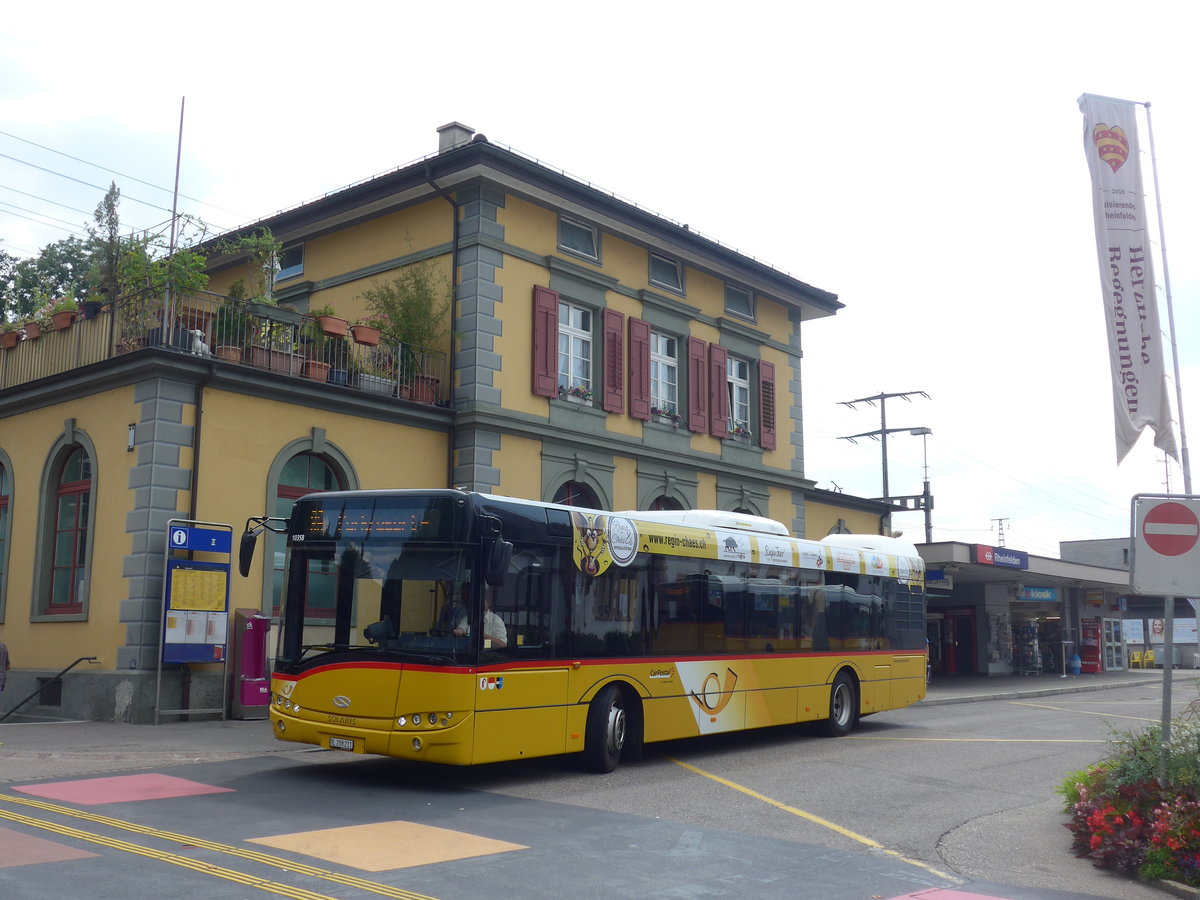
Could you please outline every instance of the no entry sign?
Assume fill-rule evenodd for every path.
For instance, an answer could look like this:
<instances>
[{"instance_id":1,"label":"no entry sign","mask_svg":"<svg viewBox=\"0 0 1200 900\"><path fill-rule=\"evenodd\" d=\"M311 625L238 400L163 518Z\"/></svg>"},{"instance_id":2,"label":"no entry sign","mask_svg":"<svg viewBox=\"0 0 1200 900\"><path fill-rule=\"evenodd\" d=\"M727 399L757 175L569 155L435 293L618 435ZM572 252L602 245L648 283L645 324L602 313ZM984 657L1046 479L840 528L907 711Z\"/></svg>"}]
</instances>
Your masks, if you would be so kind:
<instances>
[{"instance_id":1,"label":"no entry sign","mask_svg":"<svg viewBox=\"0 0 1200 900\"><path fill-rule=\"evenodd\" d=\"M1193 596L1200 593L1200 498L1193 495L1136 495L1133 499L1132 534L1131 584L1135 593L1166 596Z\"/></svg>"}]
</instances>

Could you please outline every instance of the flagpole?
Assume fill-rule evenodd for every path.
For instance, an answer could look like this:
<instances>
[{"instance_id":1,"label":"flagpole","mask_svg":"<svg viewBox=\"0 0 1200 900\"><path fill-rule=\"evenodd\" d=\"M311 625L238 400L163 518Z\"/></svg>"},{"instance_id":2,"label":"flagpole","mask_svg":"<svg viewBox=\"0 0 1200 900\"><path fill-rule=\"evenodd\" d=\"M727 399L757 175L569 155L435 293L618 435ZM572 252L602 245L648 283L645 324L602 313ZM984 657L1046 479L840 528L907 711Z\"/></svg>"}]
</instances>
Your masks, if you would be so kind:
<instances>
[{"instance_id":1,"label":"flagpole","mask_svg":"<svg viewBox=\"0 0 1200 900\"><path fill-rule=\"evenodd\" d=\"M1160 245L1163 267L1163 281L1166 303L1175 380L1176 399L1180 436L1180 461L1184 482L1184 494L1190 495L1192 491L1189 453L1185 427L1179 361L1176 338L1163 217L1157 170L1155 149L1149 100L1142 104L1146 110L1147 122L1147 132L1149 140L1152 172L1160 237Z\"/></svg>"}]
</instances>

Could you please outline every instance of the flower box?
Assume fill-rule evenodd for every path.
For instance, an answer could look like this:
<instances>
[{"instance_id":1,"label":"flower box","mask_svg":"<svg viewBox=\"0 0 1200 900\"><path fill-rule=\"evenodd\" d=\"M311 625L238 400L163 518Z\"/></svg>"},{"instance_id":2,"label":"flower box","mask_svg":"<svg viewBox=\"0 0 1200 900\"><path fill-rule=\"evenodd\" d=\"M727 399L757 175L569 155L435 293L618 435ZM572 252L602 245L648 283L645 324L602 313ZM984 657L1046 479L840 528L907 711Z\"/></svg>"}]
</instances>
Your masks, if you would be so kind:
<instances>
[{"instance_id":1,"label":"flower box","mask_svg":"<svg viewBox=\"0 0 1200 900\"><path fill-rule=\"evenodd\" d=\"M303 359L297 354L286 351L273 350L260 346L251 346L250 364L254 366L285 374L296 375L301 373Z\"/></svg>"},{"instance_id":2,"label":"flower box","mask_svg":"<svg viewBox=\"0 0 1200 900\"><path fill-rule=\"evenodd\" d=\"M390 396L394 396L396 388L396 383L395 379L371 375L361 373L357 375L356 382L359 388L366 391Z\"/></svg>"},{"instance_id":3,"label":"flower box","mask_svg":"<svg viewBox=\"0 0 1200 900\"><path fill-rule=\"evenodd\" d=\"M321 315L316 317L317 325L325 335L336 337L345 337L348 333L348 321L340 317L331 315Z\"/></svg>"},{"instance_id":4,"label":"flower box","mask_svg":"<svg viewBox=\"0 0 1200 900\"><path fill-rule=\"evenodd\" d=\"M15 330L0 332L0 349L11 349L16 346L20 339L20 332Z\"/></svg>"},{"instance_id":5,"label":"flower box","mask_svg":"<svg viewBox=\"0 0 1200 900\"><path fill-rule=\"evenodd\" d=\"M380 343L381 334L380 329L376 327L359 323L349 327L354 341L359 344L370 346L376 346Z\"/></svg>"},{"instance_id":6,"label":"flower box","mask_svg":"<svg viewBox=\"0 0 1200 900\"><path fill-rule=\"evenodd\" d=\"M76 310L63 310L58 312L52 313L51 318L54 330L64 330L71 327L76 317Z\"/></svg>"},{"instance_id":7,"label":"flower box","mask_svg":"<svg viewBox=\"0 0 1200 900\"><path fill-rule=\"evenodd\" d=\"M302 376L308 379L318 381L325 382L328 378L331 367L329 363L313 360L305 360L302 369Z\"/></svg>"},{"instance_id":8,"label":"flower box","mask_svg":"<svg viewBox=\"0 0 1200 900\"><path fill-rule=\"evenodd\" d=\"M422 375L415 375L411 384L401 385L400 392L401 397L423 403L432 404L437 401L437 393L440 380L434 376Z\"/></svg>"}]
</instances>

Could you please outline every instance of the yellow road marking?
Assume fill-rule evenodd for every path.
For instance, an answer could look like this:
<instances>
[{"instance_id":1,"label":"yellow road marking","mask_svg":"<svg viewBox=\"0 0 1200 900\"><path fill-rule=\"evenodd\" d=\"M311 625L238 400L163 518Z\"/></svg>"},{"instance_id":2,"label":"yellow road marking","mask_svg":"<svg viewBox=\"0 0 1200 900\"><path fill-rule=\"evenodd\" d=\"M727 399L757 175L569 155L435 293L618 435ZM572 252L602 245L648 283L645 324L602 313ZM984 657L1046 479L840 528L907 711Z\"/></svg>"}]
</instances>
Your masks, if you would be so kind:
<instances>
[{"instance_id":1,"label":"yellow road marking","mask_svg":"<svg viewBox=\"0 0 1200 900\"><path fill-rule=\"evenodd\" d=\"M0 794L0 801L13 803L171 842L229 855L286 871L317 878L400 900L436 900L429 896L308 865L295 860L285 859L261 852L219 843L192 836L168 832L105 816L28 798ZM112 846L125 843L98 836L87 837L87 832L79 832L83 839ZM60 826L30 818L27 823L51 831L60 830ZM0 817L21 821L26 817L0 810ZM159 857L159 851L138 848L147 851L141 855ZM317 894L305 894L311 898L324 897ZM139 845L128 844L131 849ZM161 854L162 859L171 855Z\"/></svg>"},{"instance_id":2,"label":"yellow road marking","mask_svg":"<svg viewBox=\"0 0 1200 900\"><path fill-rule=\"evenodd\" d=\"M1136 721L1157 722L1161 719L1135 716L1125 716L1117 714L1097 712L1091 711L1060 707L1046 704L1040 704L1018 701L1010 701L1012 705L1020 705L1035 708L1046 709L1055 711L1072 712L1078 713L1084 715L1091 715L1106 718L1128 719Z\"/></svg>"},{"instance_id":3,"label":"yellow road marking","mask_svg":"<svg viewBox=\"0 0 1200 900\"><path fill-rule=\"evenodd\" d=\"M775 800L751 789L677 759L667 757L668 760L688 770L790 814L797 816L887 855L907 864L922 868L939 877L947 879L959 884L963 883L962 879L940 871L923 862L905 857L897 851L891 850L876 841L815 815Z\"/></svg>"},{"instance_id":4,"label":"yellow road marking","mask_svg":"<svg viewBox=\"0 0 1200 900\"><path fill-rule=\"evenodd\" d=\"M256 877L201 861L86 832L66 826L57 825L17 813L0 810L0 818L48 831L64 836L138 855L190 869L197 872L299 900L336 900L329 896Z\"/></svg>"},{"instance_id":5,"label":"yellow road marking","mask_svg":"<svg viewBox=\"0 0 1200 900\"><path fill-rule=\"evenodd\" d=\"M905 741L918 742L1007 743L1058 743L1075 744L1079 743L1094 744L1106 744L1108 740L1098 739L1066 739L978 738L930 737L888 736L856 735L848 735L846 739L865 741Z\"/></svg>"}]
</instances>

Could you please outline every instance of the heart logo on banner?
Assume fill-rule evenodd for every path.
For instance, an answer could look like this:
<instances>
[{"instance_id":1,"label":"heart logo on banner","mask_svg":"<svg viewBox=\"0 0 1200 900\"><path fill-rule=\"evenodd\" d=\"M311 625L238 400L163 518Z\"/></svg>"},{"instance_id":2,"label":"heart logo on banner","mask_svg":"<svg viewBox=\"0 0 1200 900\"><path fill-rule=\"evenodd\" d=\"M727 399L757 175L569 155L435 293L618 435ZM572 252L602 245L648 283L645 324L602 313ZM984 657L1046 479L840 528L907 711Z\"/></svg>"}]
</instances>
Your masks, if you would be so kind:
<instances>
[{"instance_id":1,"label":"heart logo on banner","mask_svg":"<svg viewBox=\"0 0 1200 900\"><path fill-rule=\"evenodd\" d=\"M1097 148L1100 158L1109 165L1114 173L1128 160L1128 142L1125 130L1118 126L1111 127L1101 122L1093 130L1093 141Z\"/></svg>"}]
</instances>

